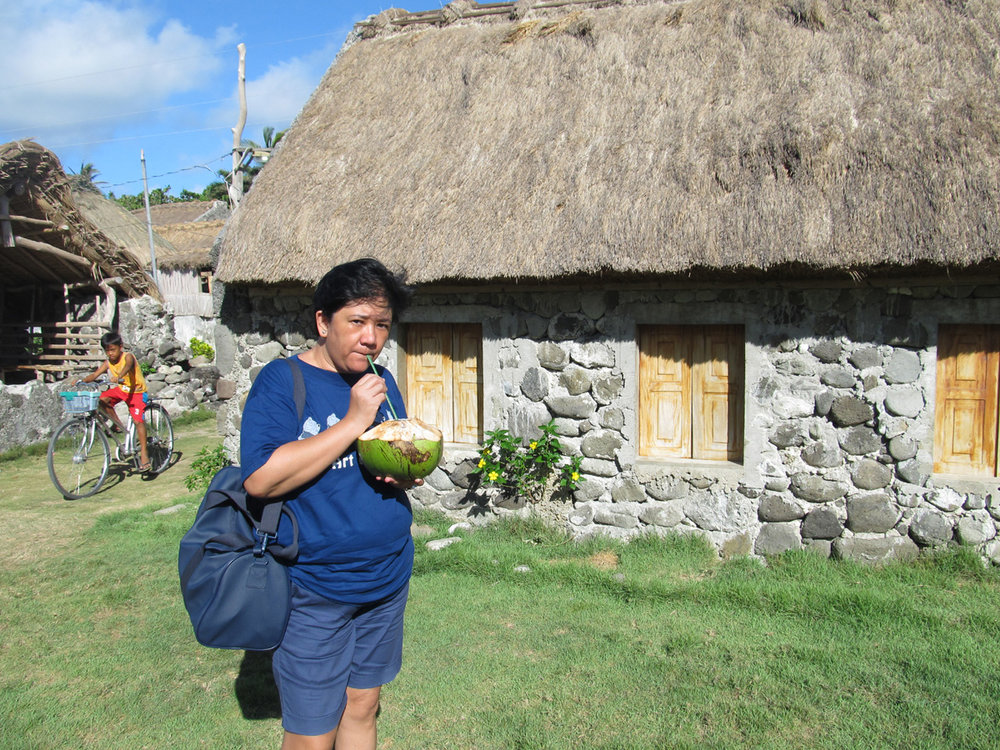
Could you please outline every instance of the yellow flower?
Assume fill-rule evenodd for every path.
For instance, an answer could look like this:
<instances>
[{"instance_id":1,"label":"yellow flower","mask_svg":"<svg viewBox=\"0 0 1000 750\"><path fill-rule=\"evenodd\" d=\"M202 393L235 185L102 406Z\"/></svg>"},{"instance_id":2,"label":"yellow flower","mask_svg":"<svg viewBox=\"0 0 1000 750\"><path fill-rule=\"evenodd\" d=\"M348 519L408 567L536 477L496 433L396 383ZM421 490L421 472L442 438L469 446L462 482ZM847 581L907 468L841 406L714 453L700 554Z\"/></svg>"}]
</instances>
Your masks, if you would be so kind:
<instances>
[{"instance_id":1,"label":"yellow flower","mask_svg":"<svg viewBox=\"0 0 1000 750\"><path fill-rule=\"evenodd\" d=\"M571 479L576 482L579 478L579 473L577 472L572 472L571 475Z\"/></svg>"},{"instance_id":2,"label":"yellow flower","mask_svg":"<svg viewBox=\"0 0 1000 750\"><path fill-rule=\"evenodd\" d=\"M494 481L498 478L499 474L495 471L491 471L488 476L490 481Z\"/></svg>"},{"instance_id":3,"label":"yellow flower","mask_svg":"<svg viewBox=\"0 0 1000 750\"><path fill-rule=\"evenodd\" d=\"M481 459L478 464L479 469L480 468L483 468L486 464L486 463L485 459Z\"/></svg>"},{"instance_id":4,"label":"yellow flower","mask_svg":"<svg viewBox=\"0 0 1000 750\"><path fill-rule=\"evenodd\" d=\"M533 450L537 447L537 441L531 441L529 445L530 449Z\"/></svg>"}]
</instances>

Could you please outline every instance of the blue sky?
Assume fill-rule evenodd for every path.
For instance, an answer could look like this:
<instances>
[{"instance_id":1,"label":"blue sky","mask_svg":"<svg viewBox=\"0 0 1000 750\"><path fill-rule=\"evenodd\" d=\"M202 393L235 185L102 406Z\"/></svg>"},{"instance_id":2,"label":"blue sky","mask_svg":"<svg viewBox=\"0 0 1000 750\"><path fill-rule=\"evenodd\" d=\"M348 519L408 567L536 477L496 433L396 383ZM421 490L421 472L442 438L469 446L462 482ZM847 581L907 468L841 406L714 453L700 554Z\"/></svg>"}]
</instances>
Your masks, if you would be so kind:
<instances>
[{"instance_id":1,"label":"blue sky","mask_svg":"<svg viewBox=\"0 0 1000 750\"><path fill-rule=\"evenodd\" d=\"M0 143L30 137L57 154L67 173L77 172L85 162L95 165L101 190L119 195L142 193L140 151L144 150L150 190L169 186L174 197L183 189L199 191L217 178L217 170L231 168L232 130L238 118L237 43L245 43L248 113L243 137L262 143L262 127L287 128L320 80L355 23L394 5L390 0L284 0L233 2L213 0L0 0L0 47L4 52L4 75L0 83ZM440 0L413 0L395 5L414 12L442 6Z\"/></svg>"}]
</instances>

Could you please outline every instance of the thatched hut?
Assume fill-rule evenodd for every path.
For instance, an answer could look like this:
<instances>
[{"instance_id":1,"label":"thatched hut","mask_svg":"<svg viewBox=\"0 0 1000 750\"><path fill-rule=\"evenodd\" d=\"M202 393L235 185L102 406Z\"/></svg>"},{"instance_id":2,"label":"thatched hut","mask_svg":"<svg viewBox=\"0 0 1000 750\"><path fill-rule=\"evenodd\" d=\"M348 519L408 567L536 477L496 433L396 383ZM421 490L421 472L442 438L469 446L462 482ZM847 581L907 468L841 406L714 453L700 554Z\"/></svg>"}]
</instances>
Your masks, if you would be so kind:
<instances>
[{"instance_id":1,"label":"thatched hut","mask_svg":"<svg viewBox=\"0 0 1000 750\"><path fill-rule=\"evenodd\" d=\"M0 328L2 332L1 358L4 382L16 382L45 371L62 372L68 367L78 368L93 355L93 338L112 323L118 294L131 298L147 294L159 298L155 285L130 250L90 217L87 209L74 198L70 183L55 155L33 141L19 141L0 145L0 259Z\"/></svg>"},{"instance_id":2,"label":"thatched hut","mask_svg":"<svg viewBox=\"0 0 1000 750\"><path fill-rule=\"evenodd\" d=\"M178 255L177 249L158 232L153 231L153 248L151 253L149 230L145 218L139 218L116 202L107 198L92 184L82 182L70 176L72 198L83 216L113 241L118 248L127 253L140 263L147 275L152 276L153 251L156 255L157 269L162 264L163 260Z\"/></svg>"},{"instance_id":3,"label":"thatched hut","mask_svg":"<svg viewBox=\"0 0 1000 750\"><path fill-rule=\"evenodd\" d=\"M583 455L584 484L562 508L570 529L630 536L641 530L702 532L725 553L768 553L804 546L858 559L883 559L958 540L1000 561L997 440L1000 355L1000 3L866 0L521 1L512 3L457 2L422 14L391 10L360 23L227 226L216 276L228 284L223 313L231 331L232 379L240 391L258 363L308 344L304 292L334 263L368 254L407 274L419 293L384 359L403 382L411 411L442 425L451 440L446 463L414 500L464 513L484 505L468 474L483 432L502 426L522 434L553 418L568 448Z\"/></svg>"},{"instance_id":4,"label":"thatched hut","mask_svg":"<svg viewBox=\"0 0 1000 750\"><path fill-rule=\"evenodd\" d=\"M213 268L213 249L229 214L228 205L221 201L185 201L150 206L150 218L154 232L171 244L171 251L158 257L159 287L173 316L179 340L186 341L193 337L210 338L214 317L212 296ZM145 223L145 208L131 212Z\"/></svg>"}]
</instances>

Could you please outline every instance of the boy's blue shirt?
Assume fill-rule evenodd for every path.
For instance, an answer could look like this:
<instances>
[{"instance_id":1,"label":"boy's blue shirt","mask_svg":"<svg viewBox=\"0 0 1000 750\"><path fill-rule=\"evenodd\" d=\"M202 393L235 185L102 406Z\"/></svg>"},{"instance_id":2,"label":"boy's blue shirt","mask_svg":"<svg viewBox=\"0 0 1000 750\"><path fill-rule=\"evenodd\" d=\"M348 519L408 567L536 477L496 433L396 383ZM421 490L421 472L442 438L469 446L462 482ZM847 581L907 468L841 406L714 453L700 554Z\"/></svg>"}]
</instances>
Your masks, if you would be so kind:
<instances>
[{"instance_id":1,"label":"boy's blue shirt","mask_svg":"<svg viewBox=\"0 0 1000 750\"><path fill-rule=\"evenodd\" d=\"M355 445L331 463L331 467L286 501L299 522L299 558L290 569L291 578L297 584L334 601L359 604L374 601L398 590L408 579L412 570L413 546L410 531L412 512L405 493L378 481L361 466ZM297 420L290 367L278 361L267 364L256 377L244 408L241 425L241 465L243 481L267 462L279 445L315 435L338 421L347 413L353 381L299 360L306 388L306 401L302 420ZM401 419L405 418L403 400L391 373L379 367L379 374L386 382L390 401ZM290 525L285 518L279 531L279 543L290 541ZM382 403L375 423L393 418L387 403Z\"/></svg>"}]
</instances>

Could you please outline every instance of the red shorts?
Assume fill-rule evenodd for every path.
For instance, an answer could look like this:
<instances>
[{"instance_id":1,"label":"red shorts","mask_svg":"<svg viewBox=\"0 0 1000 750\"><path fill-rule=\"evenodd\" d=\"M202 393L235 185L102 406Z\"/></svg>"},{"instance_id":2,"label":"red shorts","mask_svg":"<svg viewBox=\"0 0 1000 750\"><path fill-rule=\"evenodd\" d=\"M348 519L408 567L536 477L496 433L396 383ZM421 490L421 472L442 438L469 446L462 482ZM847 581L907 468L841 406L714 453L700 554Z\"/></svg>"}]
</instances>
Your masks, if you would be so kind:
<instances>
[{"instance_id":1,"label":"red shorts","mask_svg":"<svg viewBox=\"0 0 1000 750\"><path fill-rule=\"evenodd\" d=\"M112 407L123 401L127 403L129 412L134 422L138 423L142 422L146 405L146 393L132 393L130 397L122 388L116 386L107 390L101 395L100 400Z\"/></svg>"}]
</instances>

